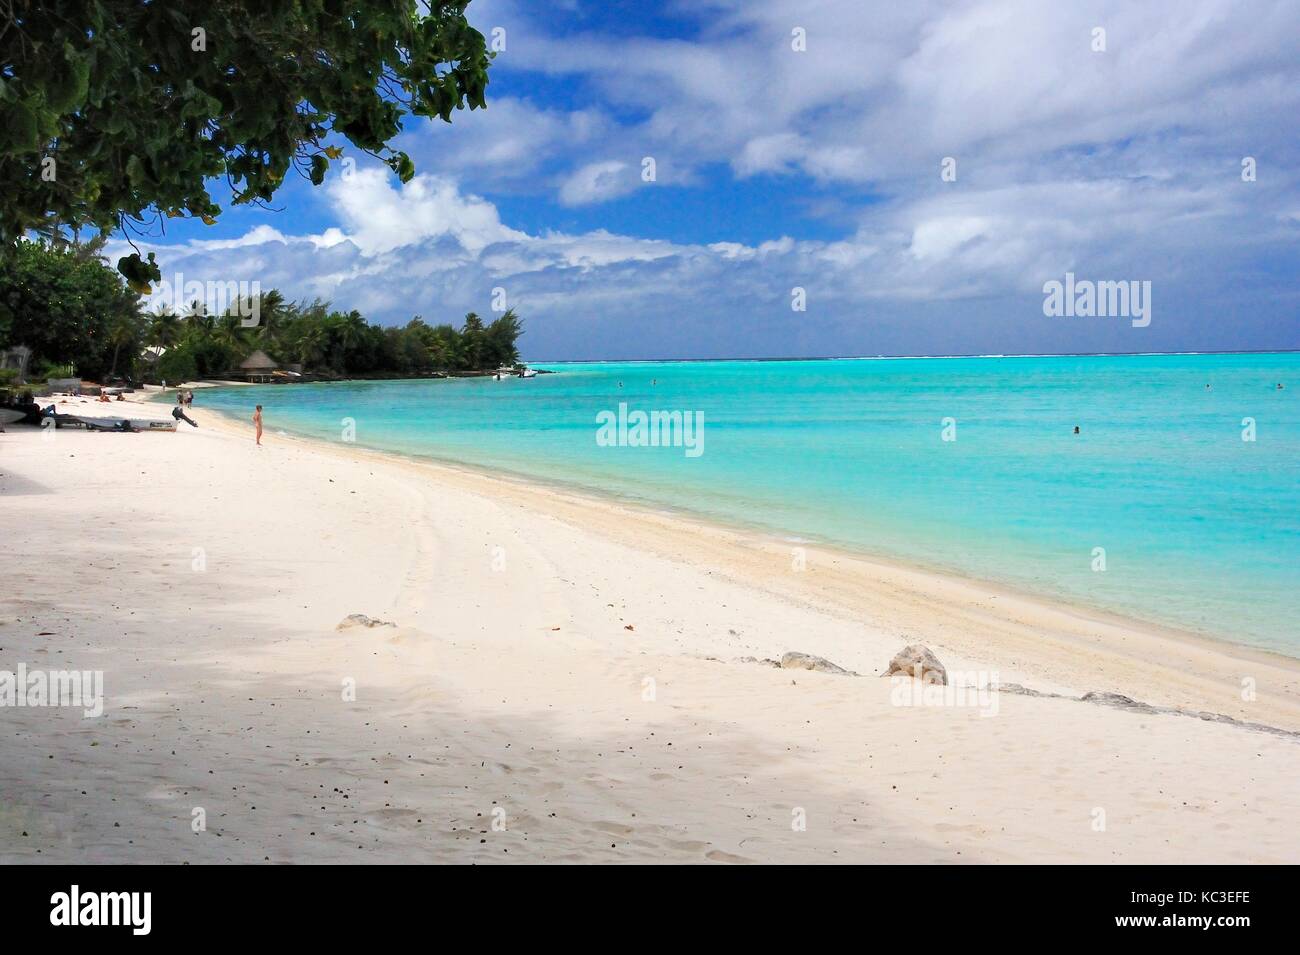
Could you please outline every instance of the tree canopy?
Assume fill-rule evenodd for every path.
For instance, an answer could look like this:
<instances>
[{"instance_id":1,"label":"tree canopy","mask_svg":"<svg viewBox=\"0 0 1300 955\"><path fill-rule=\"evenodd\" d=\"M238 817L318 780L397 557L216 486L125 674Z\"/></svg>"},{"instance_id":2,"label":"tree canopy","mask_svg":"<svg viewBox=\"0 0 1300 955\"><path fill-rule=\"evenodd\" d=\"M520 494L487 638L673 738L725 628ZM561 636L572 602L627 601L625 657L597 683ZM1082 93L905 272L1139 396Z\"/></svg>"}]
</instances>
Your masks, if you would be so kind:
<instances>
[{"instance_id":1,"label":"tree canopy","mask_svg":"<svg viewBox=\"0 0 1300 955\"><path fill-rule=\"evenodd\" d=\"M464 17L469 0L423 3L406 0L10 0L0 4L0 238L1 259L25 233L63 227L107 232L159 216L199 218L210 224L222 211L207 189L211 179L225 177L235 204L269 201L292 169L319 185L343 141L386 162L404 182L415 174L410 157L389 147L406 114L449 120L454 109L483 107L490 59L483 36ZM161 276L155 262L132 255L119 260L118 268L138 290Z\"/></svg>"},{"instance_id":2,"label":"tree canopy","mask_svg":"<svg viewBox=\"0 0 1300 955\"><path fill-rule=\"evenodd\" d=\"M31 347L33 370L43 366L72 364L78 373L93 377L111 373L114 360L128 344L128 355L141 339L139 299L99 257L74 248L56 249L42 243L20 241L6 260L0 278L0 350L10 344Z\"/></svg>"}]
</instances>

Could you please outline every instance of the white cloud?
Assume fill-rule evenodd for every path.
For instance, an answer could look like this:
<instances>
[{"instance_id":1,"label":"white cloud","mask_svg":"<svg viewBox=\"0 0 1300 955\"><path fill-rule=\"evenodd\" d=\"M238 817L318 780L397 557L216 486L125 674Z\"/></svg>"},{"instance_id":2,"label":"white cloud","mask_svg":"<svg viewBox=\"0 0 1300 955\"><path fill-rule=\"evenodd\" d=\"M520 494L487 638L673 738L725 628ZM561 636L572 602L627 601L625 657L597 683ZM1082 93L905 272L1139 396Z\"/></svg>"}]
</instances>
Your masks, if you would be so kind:
<instances>
[{"instance_id":1,"label":"white cloud","mask_svg":"<svg viewBox=\"0 0 1300 955\"><path fill-rule=\"evenodd\" d=\"M607 158L653 156L688 179L692 168L711 162L729 163L740 177L796 169L825 182L875 183L888 192L902 191L933 172L941 156L954 155L972 169L987 157L1009 182L1057 162L1054 152L1178 132L1198 163L1220 148L1269 143L1295 151L1286 131L1300 104L1300 63L1292 53L1300 28L1300 6L1289 0L1178 0L1134 4L1126 0L1099 0L1083 5L1042 4L1041 0L976 0L961 4L922 2L899 4L788 0L719 0L699 8L677 7L676 14L698 16L701 34L694 40L615 37L575 31L553 38L525 6L494 4L489 16L509 25L512 44L502 67L584 79L613 107L645 118L603 128L598 139ZM587 165L591 140L576 143L555 162ZM789 47L793 24L807 30L808 50L800 54ZM1092 29L1107 29L1107 51L1092 52Z\"/></svg>"},{"instance_id":2,"label":"white cloud","mask_svg":"<svg viewBox=\"0 0 1300 955\"><path fill-rule=\"evenodd\" d=\"M350 228L297 238L259 229L240 239L154 247L165 270L183 270L188 278L259 280L294 297L319 295L393 321L451 304L455 310L480 308L494 286L506 286L514 303L584 311L615 300L624 314L646 314L650 302L675 294L690 307L719 297L764 308L799 284L834 302L943 300L980 295L1020 296L1070 268L1093 274L1140 278L1171 274L1180 266L1163 261L1174 248L1192 252L1239 221L1248 207L1215 191L1129 179L1097 183L1049 183L932 195L907 203L874 207L863 215L856 234L836 242L800 241L786 235L754 245L732 242L697 245L639 238L597 230L577 235L554 232L532 235L504 226L491 202L461 194L452 182L421 176L401 189L390 184L390 172L361 169L346 186L327 193ZM1117 231L1133 237L1121 245L1113 240Z\"/></svg>"},{"instance_id":3,"label":"white cloud","mask_svg":"<svg viewBox=\"0 0 1300 955\"><path fill-rule=\"evenodd\" d=\"M617 125L599 109L586 107L566 111L541 107L519 97L489 95L488 108L457 114L450 128L441 122L419 124L397 144L416 159L418 171L436 170L439 175L455 178L472 177L477 186L516 191L539 191L551 188L554 183L553 165L568 156L586 152L593 143L603 142L612 135Z\"/></svg>"},{"instance_id":4,"label":"white cloud","mask_svg":"<svg viewBox=\"0 0 1300 955\"><path fill-rule=\"evenodd\" d=\"M576 206L605 201L627 193L636 187L637 180L628 163L616 160L608 160L588 164L575 171L562 185L559 194L560 202L567 206Z\"/></svg>"},{"instance_id":5,"label":"white cloud","mask_svg":"<svg viewBox=\"0 0 1300 955\"><path fill-rule=\"evenodd\" d=\"M324 191L339 225L314 236L292 237L263 226L238 239L155 248L170 261L281 287L290 295L320 295L388 321L480 309L499 284L524 311L533 338L568 354L658 353L643 338L659 327L683 331L678 354L707 353L706 340L723 353L843 350L798 342L862 340L875 350L929 351L923 328L881 316L958 303L975 315L983 301L1002 318L983 327L984 337L1012 336L1001 345L972 338L974 350L1125 348L1103 337L1056 347L1034 300L1043 281L1065 272L1155 280L1163 302L1174 287L1240 300L1275 287L1254 263L1268 254L1294 263L1297 235L1295 114L1300 111L1300 64L1293 56L1300 6L1280 0L1171 0L1140 4L1108 0L1072 7L1021 0L891 3L714 0L696 8L701 29L695 40L614 37L572 30L555 38L521 6L489 0L469 8L480 30L504 24L510 40L498 66L571 84L582 98L581 109L542 107L518 96L491 97L488 111L458 114L451 129L435 123L403 137L422 174L403 187L382 167L331 180ZM762 241L669 242L593 229L577 234L511 229L491 201L460 189L457 181L504 195L530 191L569 208L594 207L638 188L641 156L655 156L659 187L688 181L711 164L739 178L785 177L779 186L818 184L849 226L838 241L799 241L777 222ZM809 289L810 313L791 316L788 291L794 284ZM1239 163L1245 154L1259 159L1259 182L1242 183ZM943 330L958 351L961 321L945 310ZM808 52L790 50L791 25L807 29ZM940 160L957 158L957 182L940 181ZM1090 50L1095 25L1107 28L1107 52ZM1198 329L1199 338L1173 347L1210 347L1214 330ZM1144 347L1156 349L1163 331L1159 318Z\"/></svg>"},{"instance_id":6,"label":"white cloud","mask_svg":"<svg viewBox=\"0 0 1300 955\"><path fill-rule=\"evenodd\" d=\"M431 238L450 236L471 252L477 252L494 242L522 239L525 235L502 225L495 206L479 197L461 195L452 181L428 175L418 175L406 184L394 185L393 175L386 168L357 168L350 175L330 178L326 187L327 193L351 240L367 255L385 252Z\"/></svg>"},{"instance_id":7,"label":"white cloud","mask_svg":"<svg viewBox=\"0 0 1300 955\"><path fill-rule=\"evenodd\" d=\"M759 136L746 142L741 149L739 156L732 163L738 176L746 177L765 172L788 172L792 170L796 161L808 151L808 143L799 135L791 131Z\"/></svg>"}]
</instances>

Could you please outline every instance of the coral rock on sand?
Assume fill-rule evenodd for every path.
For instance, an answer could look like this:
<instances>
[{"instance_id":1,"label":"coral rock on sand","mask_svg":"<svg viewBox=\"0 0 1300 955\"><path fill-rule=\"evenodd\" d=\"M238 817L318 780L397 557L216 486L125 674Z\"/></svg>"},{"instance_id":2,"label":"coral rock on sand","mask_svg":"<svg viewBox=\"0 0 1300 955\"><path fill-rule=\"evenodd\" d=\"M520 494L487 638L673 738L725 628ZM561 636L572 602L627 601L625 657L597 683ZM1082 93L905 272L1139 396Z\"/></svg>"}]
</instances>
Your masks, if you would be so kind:
<instances>
[{"instance_id":1,"label":"coral rock on sand","mask_svg":"<svg viewBox=\"0 0 1300 955\"><path fill-rule=\"evenodd\" d=\"M899 674L911 676L924 682L942 685L948 685L947 671L929 648L919 644L914 644L906 647L895 655L890 662L889 666L882 676L890 676Z\"/></svg>"},{"instance_id":2,"label":"coral rock on sand","mask_svg":"<svg viewBox=\"0 0 1300 955\"><path fill-rule=\"evenodd\" d=\"M1085 702L1089 702L1146 712L1157 712L1154 708L1147 704L1139 702L1121 694L1110 692L1091 691L1084 694L1080 699Z\"/></svg>"},{"instance_id":3,"label":"coral rock on sand","mask_svg":"<svg viewBox=\"0 0 1300 955\"><path fill-rule=\"evenodd\" d=\"M787 652L782 657L780 663L781 668L794 669L804 669L841 675L857 675L823 658L814 655L797 652Z\"/></svg>"},{"instance_id":4,"label":"coral rock on sand","mask_svg":"<svg viewBox=\"0 0 1300 955\"><path fill-rule=\"evenodd\" d=\"M380 620L376 618L371 618L364 614L354 613L349 615L342 621L338 625L336 629L341 630L359 626L370 628L379 627L396 627L394 623Z\"/></svg>"}]
</instances>

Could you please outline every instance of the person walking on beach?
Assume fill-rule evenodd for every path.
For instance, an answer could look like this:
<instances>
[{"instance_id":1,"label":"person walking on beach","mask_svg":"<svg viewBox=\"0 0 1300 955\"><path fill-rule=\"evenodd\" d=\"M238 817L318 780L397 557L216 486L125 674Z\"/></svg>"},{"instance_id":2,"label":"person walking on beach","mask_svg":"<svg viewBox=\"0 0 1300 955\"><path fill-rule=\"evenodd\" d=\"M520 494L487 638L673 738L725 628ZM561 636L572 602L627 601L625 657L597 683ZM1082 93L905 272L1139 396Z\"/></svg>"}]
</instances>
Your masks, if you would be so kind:
<instances>
[{"instance_id":1,"label":"person walking on beach","mask_svg":"<svg viewBox=\"0 0 1300 955\"><path fill-rule=\"evenodd\" d=\"M255 426L256 436L256 443L260 447L263 430L263 424L262 407L260 404L256 406L252 420Z\"/></svg>"}]
</instances>

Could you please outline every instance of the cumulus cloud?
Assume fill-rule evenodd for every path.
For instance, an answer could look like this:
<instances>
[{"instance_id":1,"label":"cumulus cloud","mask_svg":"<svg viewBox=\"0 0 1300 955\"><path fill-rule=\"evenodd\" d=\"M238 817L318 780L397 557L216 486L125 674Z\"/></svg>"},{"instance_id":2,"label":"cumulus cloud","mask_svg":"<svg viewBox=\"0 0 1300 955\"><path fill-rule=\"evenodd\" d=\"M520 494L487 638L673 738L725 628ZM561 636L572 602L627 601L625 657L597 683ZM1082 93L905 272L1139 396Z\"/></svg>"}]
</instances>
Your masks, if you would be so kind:
<instances>
[{"instance_id":1,"label":"cumulus cloud","mask_svg":"<svg viewBox=\"0 0 1300 955\"><path fill-rule=\"evenodd\" d=\"M492 12L524 36L505 64L557 76L583 76L615 106L644 110L646 119L621 129L621 139L683 163L729 161L743 174L798 165L808 174L836 181L907 181L920 161L929 172L945 154L1017 156L1040 164L1054 149L1149 136L1160 129L1196 129L1211 140L1230 141L1249 128L1273 142L1287 142L1284 129L1269 129L1265 117L1281 118L1300 104L1300 69L1292 53L1300 30L1300 8L1286 0L1170 0L1143 4L1106 0L1080 5L1043 4L1037 0L978 0L958 5L934 2L894 4L784 0L719 0L699 8L699 36L694 40L610 37L593 33L548 37L521 6L500 5ZM1231 120L1204 108L1206 98L1239 106ZM792 28L806 32L807 51L791 49ZM1094 51L1093 29L1105 29L1106 50Z\"/></svg>"},{"instance_id":2,"label":"cumulus cloud","mask_svg":"<svg viewBox=\"0 0 1300 955\"><path fill-rule=\"evenodd\" d=\"M617 125L601 109L588 107L564 110L535 105L526 99L506 95L490 96L487 108L457 119L451 129L440 123L421 124L402 137L398 146L446 177L472 177L477 186L507 192L543 192L555 188L555 165L564 165L569 158L615 136Z\"/></svg>"},{"instance_id":3,"label":"cumulus cloud","mask_svg":"<svg viewBox=\"0 0 1300 955\"><path fill-rule=\"evenodd\" d=\"M472 309L482 311L497 287L527 318L533 356L618 357L656 355L824 353L852 351L927 351L924 321L914 317L881 339L880 309L887 306L892 324L910 309L927 308L946 341L953 341L953 312L933 312L983 297L1004 303L998 323L969 338L976 350L1011 350L1027 341L1023 327L1042 337L1039 351L1079 349L1079 329L1045 325L1040 308L1042 284L1071 270L1087 276L1154 280L1161 295L1170 283L1203 270L1210 260L1250 261L1252 246L1213 244L1249 207L1243 200L1227 201L1214 191L1161 186L1146 180L1106 183L1044 183L1028 188L994 188L871 208L852 235L837 241L805 241L782 236L759 243L679 243L608 232L530 234L504 226L493 204L462 193L452 181L427 177L398 188L377 171L359 171L347 187L328 192L349 228L296 237L265 229L239 239L154 247L165 270L212 282L255 279L294 298L324 298L387 322L404 322L415 314L449 321ZM1084 350L1144 350L1158 348L1155 334L1139 342L1105 339ZM791 289L806 289L808 313L791 312ZM653 337L667 323L677 331L666 343ZM1085 340L1117 329L1083 329ZM1134 237L1121 246L1114 243L1116 230Z\"/></svg>"},{"instance_id":4,"label":"cumulus cloud","mask_svg":"<svg viewBox=\"0 0 1300 955\"><path fill-rule=\"evenodd\" d=\"M560 202L567 206L575 206L604 201L626 193L635 188L637 180L628 163L616 159L587 164L575 171L563 184L559 193Z\"/></svg>"},{"instance_id":5,"label":"cumulus cloud","mask_svg":"<svg viewBox=\"0 0 1300 955\"><path fill-rule=\"evenodd\" d=\"M1013 0L895 3L717 0L672 10L695 21L695 36L665 39L584 32L580 17L559 37L526 6L502 0L479 0L469 10L480 29L504 25L509 42L496 67L521 83L447 129L434 124L403 136L422 173L403 187L382 167L330 179L324 193L335 224L318 234L293 236L263 225L236 239L155 246L161 260L219 277L256 278L293 296L326 298L389 322L480 310L499 286L529 322L524 351L534 357L988 351L1148 350L1300 344L1300 329L1276 325L1278 307L1295 311L1294 275L1300 240L1293 117L1300 111L1300 67L1291 48L1300 30L1300 6L1284 0L1097 1L1083 6ZM641 156L656 157L659 202L676 202L673 185L728 174L752 189L769 179L832 199L841 233L832 241L795 240L778 221L765 236L700 243L647 238L609 229L524 230L503 222L504 197L532 192L559 223L581 213L589 221L639 185ZM1153 280L1158 314L1140 342L1118 327L1051 324L1041 314L1041 286L1069 269L1085 276ZM539 106L519 93L537 77L581 89L580 107ZM808 312L791 311L791 288L807 290ZM1243 156L1258 159L1258 181L1242 181ZM793 27L806 30L807 51L790 48ZM943 158L955 160L956 181L940 179ZM1093 50L1096 27L1106 29L1106 50ZM707 203L689 210L707 223ZM1213 318L1230 310L1235 328Z\"/></svg>"},{"instance_id":6,"label":"cumulus cloud","mask_svg":"<svg viewBox=\"0 0 1300 955\"><path fill-rule=\"evenodd\" d=\"M396 184L387 169L371 167L358 169L329 181L327 192L348 235L364 254L382 253L426 239L449 235L470 252L478 252L491 243L524 238L523 234L504 226L494 205L476 196L463 196L450 180L430 175L418 175L406 184Z\"/></svg>"}]
</instances>

